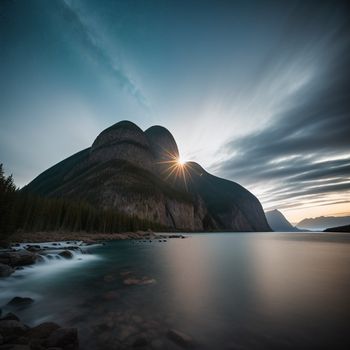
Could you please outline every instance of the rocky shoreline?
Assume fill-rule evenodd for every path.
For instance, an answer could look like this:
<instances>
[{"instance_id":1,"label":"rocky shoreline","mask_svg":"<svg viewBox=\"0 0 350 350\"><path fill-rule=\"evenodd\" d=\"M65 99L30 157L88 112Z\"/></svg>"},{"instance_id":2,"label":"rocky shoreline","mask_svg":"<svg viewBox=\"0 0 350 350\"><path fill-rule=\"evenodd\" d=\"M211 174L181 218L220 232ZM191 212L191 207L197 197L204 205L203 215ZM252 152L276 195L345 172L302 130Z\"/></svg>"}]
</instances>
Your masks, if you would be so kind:
<instances>
[{"instance_id":1,"label":"rocky shoreline","mask_svg":"<svg viewBox=\"0 0 350 350\"><path fill-rule=\"evenodd\" d=\"M94 243L103 241L122 240L131 240L154 239L181 238L185 238L185 235L174 233L157 233L149 230L147 231L126 232L120 233L97 233L75 232L63 232L59 231L45 232L18 232L10 236L7 241L7 244L21 243L28 242L34 243L49 242L72 241L82 241L86 243Z\"/></svg>"},{"instance_id":2,"label":"rocky shoreline","mask_svg":"<svg viewBox=\"0 0 350 350\"><path fill-rule=\"evenodd\" d=\"M0 279L9 277L18 270L23 269L27 266L53 259L70 260L77 254L86 254L90 248L105 244L104 241L129 239L138 242L147 242L152 241L167 242L168 239L177 238L187 238L180 234L157 234L151 231L141 231L113 234L90 234L51 232L32 234L19 233L11 237L11 242L6 248L0 249ZM54 350L73 350L79 348L78 333L76 328L62 328L54 322L46 322L31 328L24 324L14 313L9 312L3 316L0 308L0 349L9 350L44 350L49 349ZM129 271L125 271L121 274L124 286L146 285L156 283L155 279L145 276L137 276ZM3 307L14 311L29 307L36 301L28 297L13 296ZM114 276L104 276L107 283ZM175 342L180 341L171 333L172 340Z\"/></svg>"},{"instance_id":3,"label":"rocky shoreline","mask_svg":"<svg viewBox=\"0 0 350 350\"><path fill-rule=\"evenodd\" d=\"M79 349L78 332L76 328L63 328L53 322L45 322L34 327L28 327L14 314L10 312L0 318L0 349L13 350L44 350L48 349L53 350L72 350ZM11 299L10 303L16 300L15 303L21 303L21 298L17 298Z\"/></svg>"}]
</instances>

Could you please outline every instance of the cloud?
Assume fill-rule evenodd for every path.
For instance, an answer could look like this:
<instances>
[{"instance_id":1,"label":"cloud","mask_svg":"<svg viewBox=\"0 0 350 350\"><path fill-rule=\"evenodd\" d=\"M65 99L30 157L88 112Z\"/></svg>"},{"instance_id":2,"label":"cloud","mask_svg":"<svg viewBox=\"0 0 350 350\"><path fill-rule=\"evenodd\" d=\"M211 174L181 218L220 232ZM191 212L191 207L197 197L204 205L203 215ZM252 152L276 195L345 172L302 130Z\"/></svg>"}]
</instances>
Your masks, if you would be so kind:
<instances>
[{"instance_id":1,"label":"cloud","mask_svg":"<svg viewBox=\"0 0 350 350\"><path fill-rule=\"evenodd\" d=\"M145 95L128 74L121 66L121 63L114 57L112 57L103 45L103 40L99 36L97 31L90 23L88 24L87 20L77 8L73 6L71 1L67 0L62 0L62 5L63 15L66 21L68 21L78 34L85 50L85 54L88 53L91 58L95 60L96 63L102 66L109 71L123 89L137 100L139 104L147 109L151 108Z\"/></svg>"},{"instance_id":2,"label":"cloud","mask_svg":"<svg viewBox=\"0 0 350 350\"><path fill-rule=\"evenodd\" d=\"M317 40L310 41L307 36L303 46L290 44L289 50L278 48L272 52L281 50L285 53L303 48L302 53L305 57L307 51L309 64L317 67L317 73L305 84L297 84L297 88L292 92L284 102L277 107L275 113L263 127L245 136L231 139L220 150L220 154L227 154L226 158L211 167L220 175L228 177L258 192L265 207L270 208L277 204L279 208L290 208L300 206L315 199L322 206L334 193L339 196L338 201L347 202L350 194L350 32L349 20L342 16L336 25L332 24L330 32L319 32ZM277 65L278 69L270 69L277 62L270 58L261 77L268 90L268 79L274 82L279 74L283 75L284 69L293 64L293 58L298 57L295 52L291 57L282 54L284 65ZM296 29L297 34L304 28Z\"/></svg>"}]
</instances>

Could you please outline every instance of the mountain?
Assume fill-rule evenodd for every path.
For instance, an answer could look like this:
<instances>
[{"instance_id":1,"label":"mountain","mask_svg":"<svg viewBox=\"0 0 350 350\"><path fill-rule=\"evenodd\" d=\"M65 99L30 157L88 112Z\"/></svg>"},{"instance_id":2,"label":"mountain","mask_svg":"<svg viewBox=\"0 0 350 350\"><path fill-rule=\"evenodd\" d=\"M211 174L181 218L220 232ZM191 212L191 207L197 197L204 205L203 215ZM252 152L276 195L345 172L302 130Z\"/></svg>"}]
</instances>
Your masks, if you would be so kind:
<instances>
[{"instance_id":1,"label":"mountain","mask_svg":"<svg viewBox=\"0 0 350 350\"><path fill-rule=\"evenodd\" d=\"M326 217L324 216L320 216L322 217L308 218L304 219L297 224L296 226L301 229L316 230L317 230L321 231L326 229L326 228L342 226L350 224L350 216L336 217L330 216Z\"/></svg>"},{"instance_id":2,"label":"mountain","mask_svg":"<svg viewBox=\"0 0 350 350\"><path fill-rule=\"evenodd\" d=\"M276 210L272 210L265 213L268 223L269 224L273 231L280 232L295 232L300 231L300 230L292 225L291 224L279 210L275 209Z\"/></svg>"},{"instance_id":3,"label":"mountain","mask_svg":"<svg viewBox=\"0 0 350 350\"><path fill-rule=\"evenodd\" d=\"M350 234L350 225L345 225L343 226L333 227L325 229L324 232L349 232Z\"/></svg>"},{"instance_id":4,"label":"mountain","mask_svg":"<svg viewBox=\"0 0 350 350\"><path fill-rule=\"evenodd\" d=\"M121 121L106 129L99 134L90 148L85 149L58 163L35 178L22 190L49 197L62 197L83 200L99 208L106 209L115 209L129 216L157 223L170 229L198 231L207 230L255 231L270 231L262 206L255 196L238 184L209 174L198 164L191 162L182 165L178 162L179 154L176 142L171 134L166 128L159 126L152 126L144 132L136 125L129 121Z\"/></svg>"}]
</instances>

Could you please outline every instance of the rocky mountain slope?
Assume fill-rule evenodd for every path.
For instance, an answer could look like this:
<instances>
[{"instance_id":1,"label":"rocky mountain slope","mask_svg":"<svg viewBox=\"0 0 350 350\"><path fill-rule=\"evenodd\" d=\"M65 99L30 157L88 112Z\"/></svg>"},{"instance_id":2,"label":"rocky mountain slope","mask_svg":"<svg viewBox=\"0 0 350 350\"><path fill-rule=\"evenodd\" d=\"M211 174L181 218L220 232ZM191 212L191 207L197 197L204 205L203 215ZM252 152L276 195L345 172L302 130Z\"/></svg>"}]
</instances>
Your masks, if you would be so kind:
<instances>
[{"instance_id":1,"label":"rocky mountain slope","mask_svg":"<svg viewBox=\"0 0 350 350\"><path fill-rule=\"evenodd\" d=\"M67 197L86 201L101 208L113 208L130 216L158 223L170 229L198 231L205 230L261 231L271 231L261 205L257 198L241 186L233 182L216 177L208 173L196 163L190 162L182 165L178 162L179 154L176 142L168 130L160 126L153 126L144 132L136 125L128 121L121 121L100 133L90 148L85 149L62 161L44 172L23 188L23 191L33 192L43 196L56 197Z\"/></svg>"},{"instance_id":2,"label":"rocky mountain slope","mask_svg":"<svg viewBox=\"0 0 350 350\"><path fill-rule=\"evenodd\" d=\"M350 225L343 225L345 226L341 226L329 228L325 229L324 232L349 232L350 234Z\"/></svg>"},{"instance_id":3,"label":"rocky mountain slope","mask_svg":"<svg viewBox=\"0 0 350 350\"><path fill-rule=\"evenodd\" d=\"M272 229L273 230L277 232L296 232L300 231L300 230L292 225L279 210L275 209L274 210L268 211L265 213L267 220L269 224Z\"/></svg>"}]
</instances>

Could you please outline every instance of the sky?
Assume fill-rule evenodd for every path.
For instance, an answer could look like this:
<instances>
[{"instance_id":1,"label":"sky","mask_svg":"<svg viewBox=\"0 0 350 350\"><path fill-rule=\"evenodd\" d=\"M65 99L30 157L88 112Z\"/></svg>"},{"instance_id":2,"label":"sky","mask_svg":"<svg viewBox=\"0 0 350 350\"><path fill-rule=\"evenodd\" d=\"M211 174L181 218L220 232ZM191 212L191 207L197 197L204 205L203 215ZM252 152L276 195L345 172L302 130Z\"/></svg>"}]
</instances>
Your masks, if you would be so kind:
<instances>
[{"instance_id":1,"label":"sky","mask_svg":"<svg viewBox=\"0 0 350 350\"><path fill-rule=\"evenodd\" d=\"M324 215L350 215L350 10L345 1L233 1L179 0L175 1L49 0L1 0L0 5L0 159L7 173L12 173L17 185L23 186L44 170L74 153L91 145L96 136L105 128L121 120L131 120L144 130L153 125L163 125L171 131L177 141L182 158L199 162L206 170L239 183L254 193L260 200L265 210L280 209L290 221L297 222L303 218Z\"/></svg>"}]
</instances>

